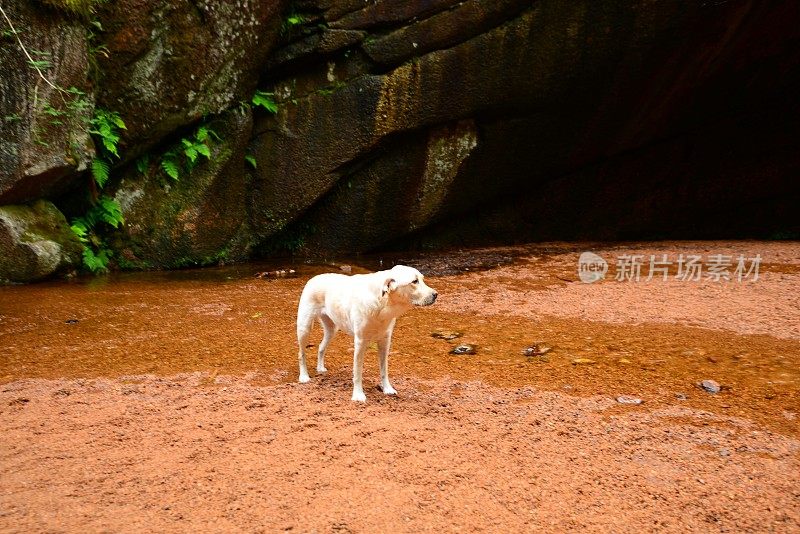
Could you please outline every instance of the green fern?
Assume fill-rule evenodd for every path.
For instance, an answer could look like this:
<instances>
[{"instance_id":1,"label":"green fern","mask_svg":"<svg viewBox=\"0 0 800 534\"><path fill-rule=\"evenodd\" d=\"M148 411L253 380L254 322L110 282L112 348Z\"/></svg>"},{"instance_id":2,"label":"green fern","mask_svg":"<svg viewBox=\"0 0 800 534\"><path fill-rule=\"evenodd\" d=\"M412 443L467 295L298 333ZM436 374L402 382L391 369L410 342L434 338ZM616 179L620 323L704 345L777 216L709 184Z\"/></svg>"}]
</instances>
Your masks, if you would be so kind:
<instances>
[{"instance_id":1,"label":"green fern","mask_svg":"<svg viewBox=\"0 0 800 534\"><path fill-rule=\"evenodd\" d=\"M263 108L267 111L274 114L278 112L278 106L274 99L274 93L257 90L253 96L251 101L254 106Z\"/></svg>"},{"instance_id":2,"label":"green fern","mask_svg":"<svg viewBox=\"0 0 800 534\"><path fill-rule=\"evenodd\" d=\"M178 145L169 150L163 154L160 164L163 171L171 178L176 181L180 178L182 162L185 172L190 173L199 162L200 155L208 160L212 158L211 144L215 141L219 141L222 139L206 124L201 124L195 131L192 136L181 138Z\"/></svg>"},{"instance_id":3,"label":"green fern","mask_svg":"<svg viewBox=\"0 0 800 534\"><path fill-rule=\"evenodd\" d=\"M257 163L256 158L252 155L249 154L245 155L245 161L254 169L258 168L257 167Z\"/></svg>"},{"instance_id":4,"label":"green fern","mask_svg":"<svg viewBox=\"0 0 800 534\"><path fill-rule=\"evenodd\" d=\"M106 195L102 195L98 200L96 207L98 210L98 214L100 219L114 228L118 228L120 224L124 224L124 220L121 206L118 201Z\"/></svg>"},{"instance_id":5,"label":"green fern","mask_svg":"<svg viewBox=\"0 0 800 534\"><path fill-rule=\"evenodd\" d=\"M102 159L94 158L91 164L91 173L97 185L102 189L110 176L110 165Z\"/></svg>"},{"instance_id":6,"label":"green fern","mask_svg":"<svg viewBox=\"0 0 800 534\"><path fill-rule=\"evenodd\" d=\"M116 200L106 195L101 195L86 214L73 220L71 226L72 231L83 245L83 265L93 273L106 271L112 254L101 234L103 225L107 225L117 229L124 221L121 206Z\"/></svg>"},{"instance_id":7,"label":"green fern","mask_svg":"<svg viewBox=\"0 0 800 534\"><path fill-rule=\"evenodd\" d=\"M108 271L109 260L113 253L110 249L102 248L96 251L90 247L85 247L82 255L83 259L83 263L91 272L96 274Z\"/></svg>"},{"instance_id":8,"label":"green fern","mask_svg":"<svg viewBox=\"0 0 800 534\"><path fill-rule=\"evenodd\" d=\"M167 175L171 178L176 181L179 179L179 166L177 162L171 157L165 153L165 157L161 161L161 167Z\"/></svg>"},{"instance_id":9,"label":"green fern","mask_svg":"<svg viewBox=\"0 0 800 534\"><path fill-rule=\"evenodd\" d=\"M118 113L97 108L94 116L91 122L92 127L90 133L95 135L100 142L105 152L109 155L119 158L118 149L118 145L120 138L120 130L126 129L125 123L121 118Z\"/></svg>"},{"instance_id":10,"label":"green fern","mask_svg":"<svg viewBox=\"0 0 800 534\"><path fill-rule=\"evenodd\" d=\"M72 222L71 229L81 242L85 244L89 242L89 228L87 225L87 221L83 218L77 218Z\"/></svg>"}]
</instances>

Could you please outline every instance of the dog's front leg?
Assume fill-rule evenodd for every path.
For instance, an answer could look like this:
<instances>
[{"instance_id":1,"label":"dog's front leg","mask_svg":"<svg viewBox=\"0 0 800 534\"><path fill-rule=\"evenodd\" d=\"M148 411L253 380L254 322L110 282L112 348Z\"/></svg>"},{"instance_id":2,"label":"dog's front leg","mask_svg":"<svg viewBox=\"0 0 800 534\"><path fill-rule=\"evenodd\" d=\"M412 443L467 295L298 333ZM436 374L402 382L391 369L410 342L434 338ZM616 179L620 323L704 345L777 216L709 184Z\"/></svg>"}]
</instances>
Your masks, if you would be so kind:
<instances>
[{"instance_id":1,"label":"dog's front leg","mask_svg":"<svg viewBox=\"0 0 800 534\"><path fill-rule=\"evenodd\" d=\"M389 395L394 395L398 392L390 385L388 374L388 356L390 348L391 338L391 334L378 342L378 352L380 372L381 382L380 386L384 394Z\"/></svg>"},{"instance_id":2,"label":"dog's front leg","mask_svg":"<svg viewBox=\"0 0 800 534\"><path fill-rule=\"evenodd\" d=\"M362 384L364 355L368 344L362 339L356 335L354 342L354 354L353 377L353 390L352 401L366 402L366 397L363 390L363 382Z\"/></svg>"}]
</instances>

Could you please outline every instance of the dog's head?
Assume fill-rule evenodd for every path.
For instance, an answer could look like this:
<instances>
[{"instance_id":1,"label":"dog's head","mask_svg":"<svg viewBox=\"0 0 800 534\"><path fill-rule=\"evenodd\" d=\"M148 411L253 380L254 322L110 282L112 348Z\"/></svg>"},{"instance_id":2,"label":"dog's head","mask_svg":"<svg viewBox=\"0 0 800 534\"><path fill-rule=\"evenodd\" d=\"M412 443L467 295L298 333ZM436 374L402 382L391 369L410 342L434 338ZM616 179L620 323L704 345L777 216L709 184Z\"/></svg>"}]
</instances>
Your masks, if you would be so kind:
<instances>
[{"instance_id":1,"label":"dog's head","mask_svg":"<svg viewBox=\"0 0 800 534\"><path fill-rule=\"evenodd\" d=\"M388 298L390 304L423 306L427 306L433 304L438 296L437 291L425 284L423 275L416 269L406 266L398 265L387 271L382 272L386 274L386 278L382 287L382 296Z\"/></svg>"}]
</instances>

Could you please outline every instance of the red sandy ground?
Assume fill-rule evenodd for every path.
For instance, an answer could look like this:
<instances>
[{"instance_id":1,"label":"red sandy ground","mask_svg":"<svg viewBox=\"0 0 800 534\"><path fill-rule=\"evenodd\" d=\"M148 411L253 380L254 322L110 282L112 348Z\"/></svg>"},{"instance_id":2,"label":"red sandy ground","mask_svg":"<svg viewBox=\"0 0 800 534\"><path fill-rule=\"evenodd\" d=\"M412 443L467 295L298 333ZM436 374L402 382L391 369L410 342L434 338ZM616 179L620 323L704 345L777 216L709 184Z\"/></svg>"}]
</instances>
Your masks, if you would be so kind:
<instances>
[{"instance_id":1,"label":"red sandy ground","mask_svg":"<svg viewBox=\"0 0 800 534\"><path fill-rule=\"evenodd\" d=\"M111 371L91 373L91 359L72 367L62 354L106 344L110 359L117 345L127 354L182 350L180 335L191 345L231 351L221 361L247 351L264 331L245 304L253 300L253 281L157 294L165 307L137 305L112 288L97 298L121 317L136 307L131 319L149 327L102 325L90 332L92 309L73 295L71 307L46 301L35 287L0 289L0 338L4 346L0 390L0 526L3 532L168 531L324 532L517 531L800 531L800 447L796 426L798 324L797 291L800 245L753 244L744 249L772 253L772 266L759 285L627 285L611 282L589 285L573 283L575 254L528 253L523 262L476 274L450 276L430 281L442 294L439 310L420 311L399 329L392 382L401 394L392 399L371 388L366 406L350 402L349 338L334 343L328 373L306 385L291 383L296 370L290 339L296 295L305 279L260 286L271 295L270 310L259 304L273 326L263 343L283 344L280 358L260 369L252 360L231 363L231 372L203 371L204 363L180 360L187 373L154 366L168 376ZM428 330L457 322L497 352L503 340L482 339L478 323L490 319L509 328L534 314L557 343L552 361L536 366L475 358L483 367L496 363L488 374L456 357L414 364L407 354L437 350ZM689 402L674 400L676 387L690 388L694 371L666 356L662 368L648 360L675 337L696 354L744 350L770 358L768 385L716 355L708 368L732 377L733 388L715 396L688 388ZM604 336L632 347L626 358L644 358L641 369L616 363L619 355ZM597 365L584 367L568 363L583 342L596 351ZM641 406L620 406L614 399L617 386L647 399ZM70 310L84 310L72 339L61 333ZM584 327L547 316L597 321ZM63 360L62 368L47 363L52 351ZM576 385L571 397L562 390L566 379ZM663 312L665 302L681 302L680 309ZM737 312L743 305L756 319L749 321ZM119 370L140 369L133 359ZM366 380L376 379L371 360ZM440 369L434 373L419 371L427 365ZM641 339L656 339L655 349Z\"/></svg>"}]
</instances>

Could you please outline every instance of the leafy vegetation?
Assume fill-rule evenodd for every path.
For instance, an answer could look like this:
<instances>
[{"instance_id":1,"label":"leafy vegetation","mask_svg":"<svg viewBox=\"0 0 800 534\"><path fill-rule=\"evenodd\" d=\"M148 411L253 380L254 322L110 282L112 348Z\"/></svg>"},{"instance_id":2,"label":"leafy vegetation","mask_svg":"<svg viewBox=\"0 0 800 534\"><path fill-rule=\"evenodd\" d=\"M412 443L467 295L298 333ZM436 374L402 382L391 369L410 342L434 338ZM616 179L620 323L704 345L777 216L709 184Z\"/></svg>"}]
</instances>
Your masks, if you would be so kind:
<instances>
[{"instance_id":1,"label":"leafy vegetation","mask_svg":"<svg viewBox=\"0 0 800 534\"><path fill-rule=\"evenodd\" d=\"M121 207L117 201L106 195L100 195L87 213L80 217L73 219L71 226L72 230L84 246L83 253L83 260L84 266L94 273L103 272L108 269L108 264L113 253L102 234L105 225L115 229L124 223Z\"/></svg>"},{"instance_id":2,"label":"leafy vegetation","mask_svg":"<svg viewBox=\"0 0 800 534\"><path fill-rule=\"evenodd\" d=\"M212 158L211 147L213 142L222 140L204 121L194 132L191 136L181 138L178 144L163 154L160 163L161 168L166 175L177 182L182 172L190 173L199 162L201 156L208 160Z\"/></svg>"},{"instance_id":3,"label":"leafy vegetation","mask_svg":"<svg viewBox=\"0 0 800 534\"><path fill-rule=\"evenodd\" d=\"M274 99L274 93L257 90L253 96L251 102L256 107L260 107L273 114L278 113L278 105Z\"/></svg>"},{"instance_id":4,"label":"leafy vegetation","mask_svg":"<svg viewBox=\"0 0 800 534\"><path fill-rule=\"evenodd\" d=\"M93 159L91 167L92 175L97 185L100 189L104 187L109 177L111 167L114 158L119 159L118 146L120 138L120 130L126 129L124 122L118 113L97 108L91 121L91 127L89 131L94 137L97 142L98 149L98 155Z\"/></svg>"},{"instance_id":5,"label":"leafy vegetation","mask_svg":"<svg viewBox=\"0 0 800 534\"><path fill-rule=\"evenodd\" d=\"M281 33L285 36L290 36L294 30L303 24L307 21L306 17L297 13L292 13L284 19L281 28Z\"/></svg>"},{"instance_id":6,"label":"leafy vegetation","mask_svg":"<svg viewBox=\"0 0 800 534\"><path fill-rule=\"evenodd\" d=\"M110 176L113 160L119 158L120 131L127 128L118 113L97 108L90 122L91 127L89 131L92 135L97 149L97 156L92 160L91 173L96 188L92 188L91 208L83 215L72 220L71 228L83 245L83 265L93 273L106 271L113 253L103 236L109 228L117 229L124 221L121 207L116 200L107 195L99 193L105 186Z\"/></svg>"}]
</instances>

